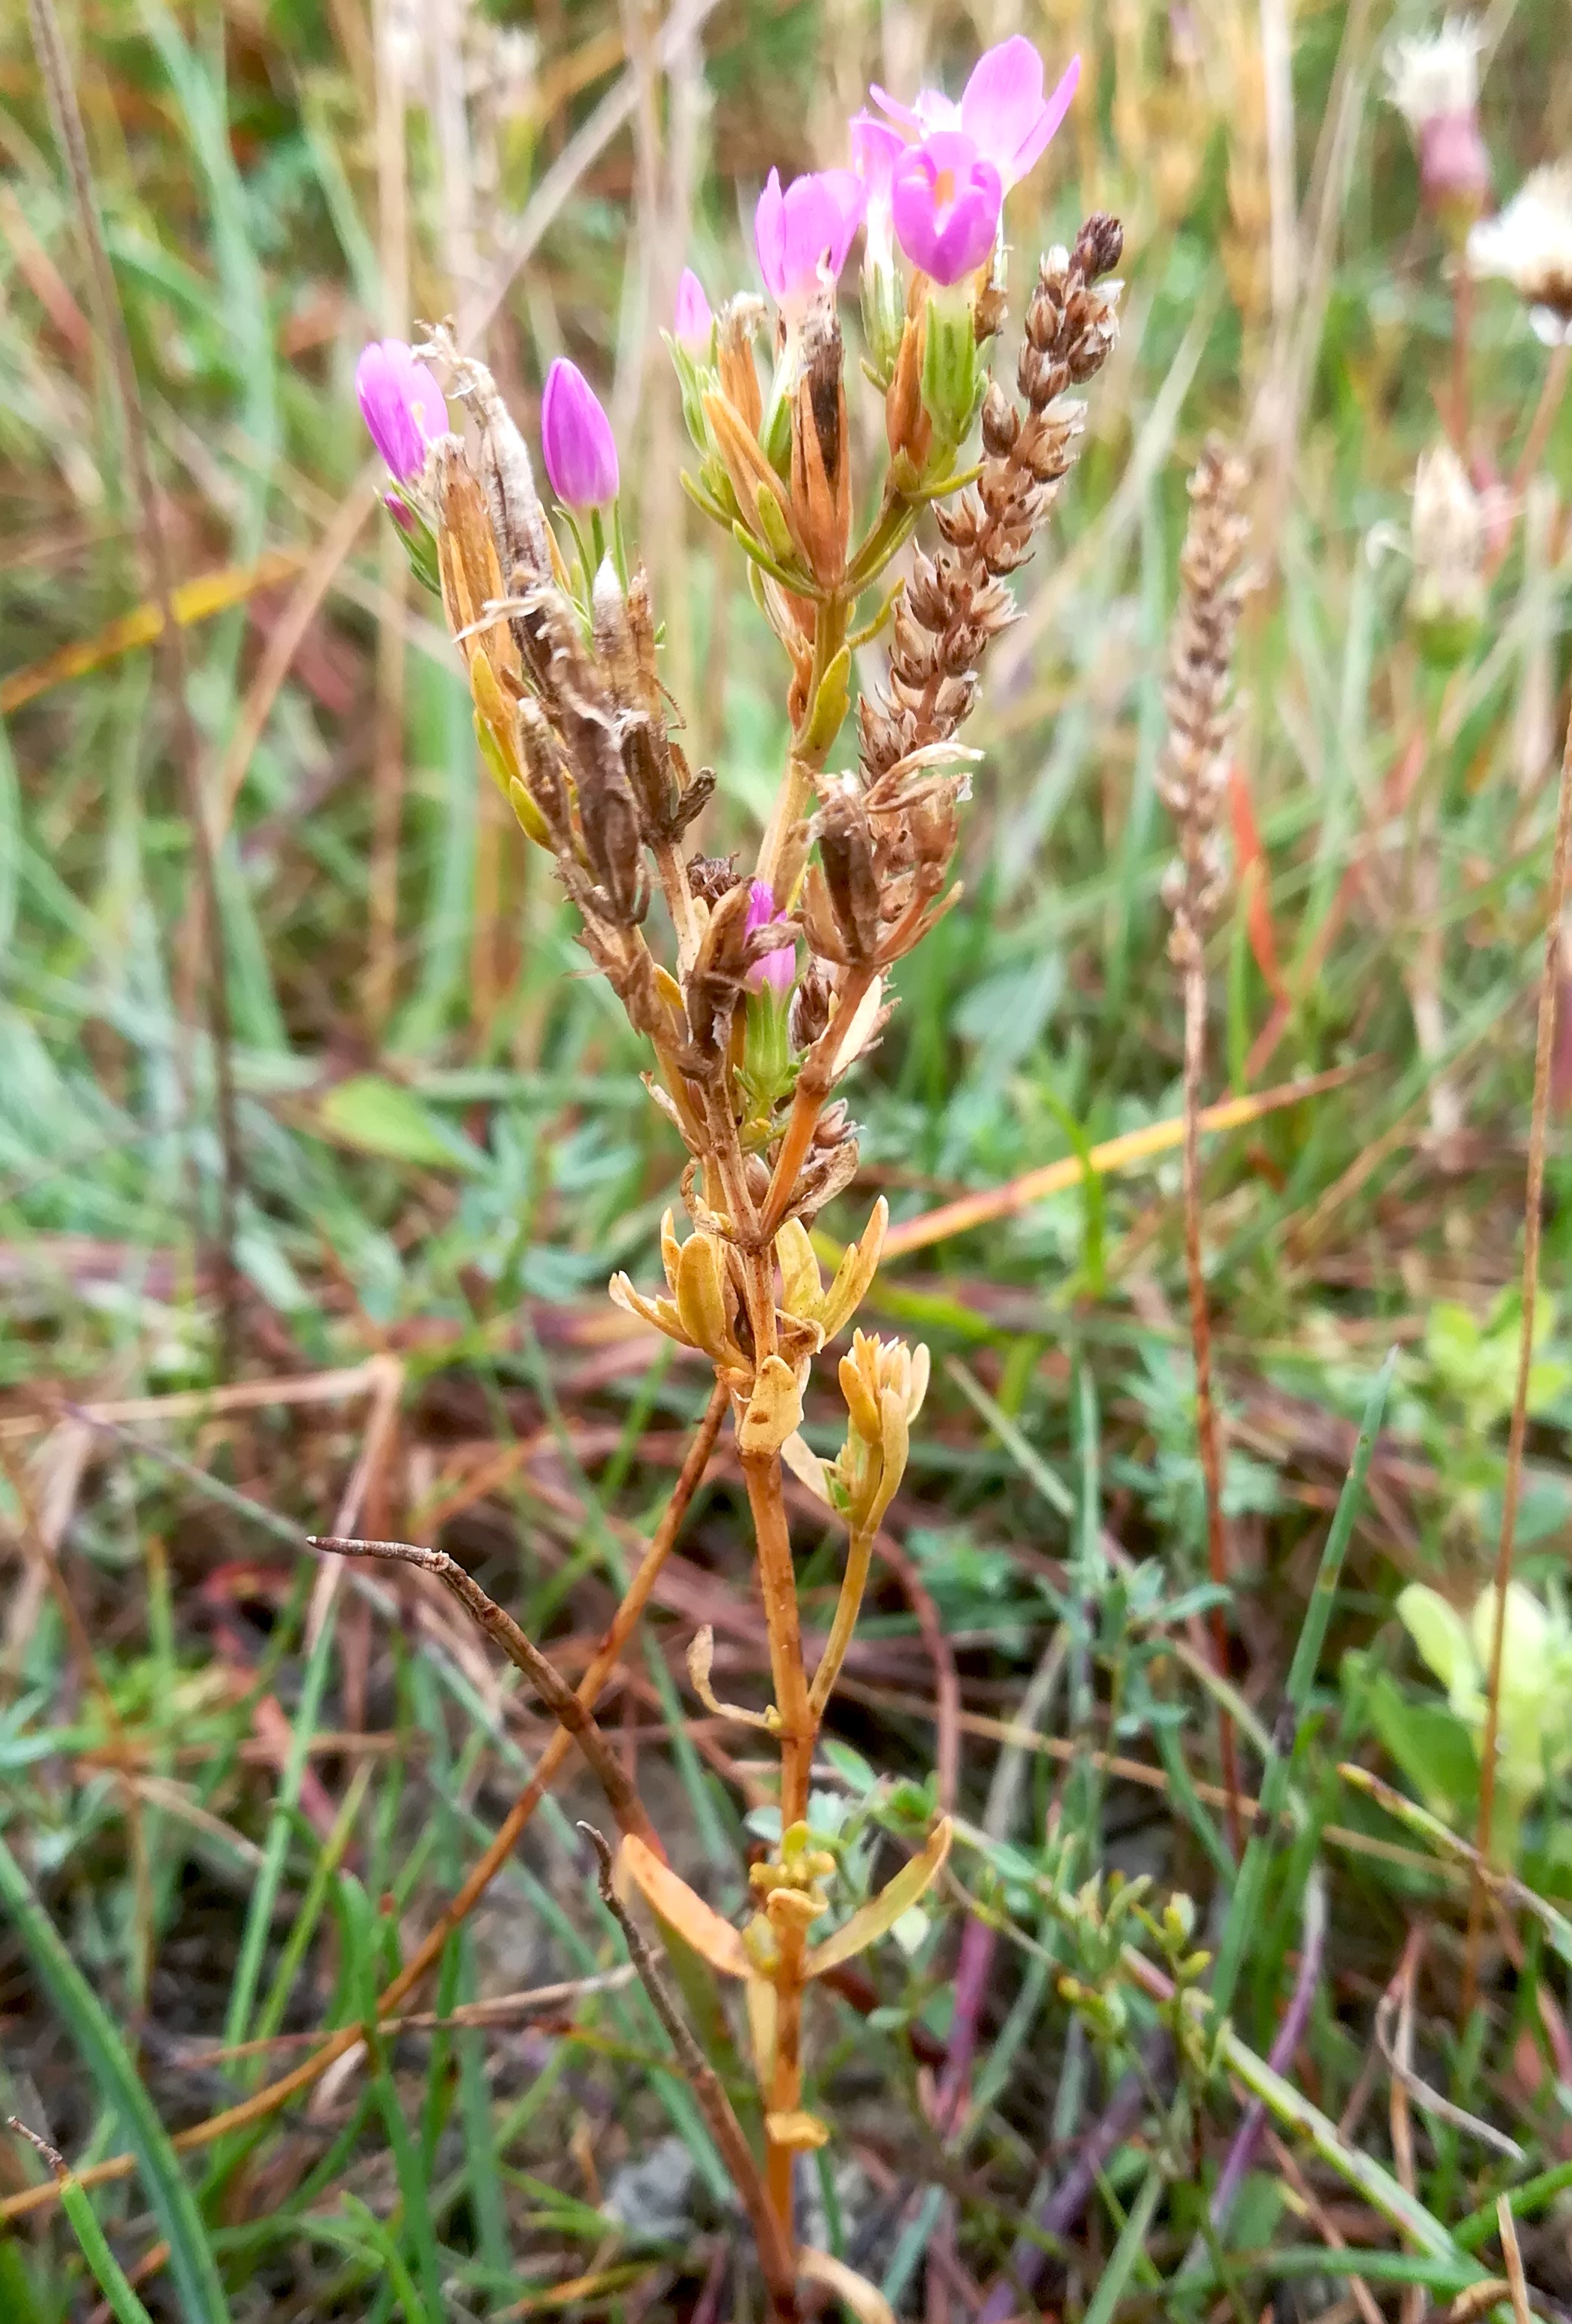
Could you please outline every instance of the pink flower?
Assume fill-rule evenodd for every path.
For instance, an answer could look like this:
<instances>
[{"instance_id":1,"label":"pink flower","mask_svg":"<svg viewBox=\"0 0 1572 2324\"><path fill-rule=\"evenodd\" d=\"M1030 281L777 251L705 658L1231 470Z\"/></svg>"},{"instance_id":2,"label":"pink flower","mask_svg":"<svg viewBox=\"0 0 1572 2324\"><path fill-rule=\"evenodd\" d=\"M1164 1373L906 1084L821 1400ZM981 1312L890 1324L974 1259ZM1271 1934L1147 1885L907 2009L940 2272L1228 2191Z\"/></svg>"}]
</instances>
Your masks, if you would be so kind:
<instances>
[{"instance_id":1,"label":"pink flower","mask_svg":"<svg viewBox=\"0 0 1572 2324\"><path fill-rule=\"evenodd\" d=\"M431 371L416 358L411 348L403 341L389 339L366 345L356 364L356 389L362 416L376 447L397 483L411 484L422 474L429 445L448 430L447 405Z\"/></svg>"},{"instance_id":2,"label":"pink flower","mask_svg":"<svg viewBox=\"0 0 1572 2324\"><path fill-rule=\"evenodd\" d=\"M892 175L907 143L899 132L865 111L853 118L850 125L853 171L864 189L865 221L871 241L880 222L888 233Z\"/></svg>"},{"instance_id":3,"label":"pink flower","mask_svg":"<svg viewBox=\"0 0 1572 2324\"><path fill-rule=\"evenodd\" d=\"M893 174L892 219L902 249L911 263L939 285L953 285L982 266L994 248L1003 199L1001 175L993 162L983 157L971 139L959 132L939 130L905 152Z\"/></svg>"},{"instance_id":4,"label":"pink flower","mask_svg":"<svg viewBox=\"0 0 1572 2324\"><path fill-rule=\"evenodd\" d=\"M1020 34L985 51L975 67L958 104L935 90L922 90L911 107L901 103L875 86L871 93L882 110L922 137L937 130L962 130L995 170L1006 192L1034 167L1064 118L1078 83L1081 60L1074 56L1050 97L1043 98L1043 61L1031 42Z\"/></svg>"},{"instance_id":5,"label":"pink flower","mask_svg":"<svg viewBox=\"0 0 1572 2324\"><path fill-rule=\"evenodd\" d=\"M674 335L679 344L694 353L707 353L714 324L713 314L702 286L693 270L685 267L680 279L675 303Z\"/></svg>"},{"instance_id":6,"label":"pink flower","mask_svg":"<svg viewBox=\"0 0 1572 2324\"><path fill-rule=\"evenodd\" d=\"M617 498L620 482L616 447L608 418L578 367L559 357L550 366L543 392L541 414L541 447L548 475L558 499L571 510L589 510L606 505Z\"/></svg>"},{"instance_id":7,"label":"pink flower","mask_svg":"<svg viewBox=\"0 0 1572 2324\"><path fill-rule=\"evenodd\" d=\"M765 953L746 970L744 982L752 992L770 991L779 1000L791 991L795 979L795 943ZM755 881L751 883L744 932L749 936L784 917L775 910L772 887L768 881Z\"/></svg>"},{"instance_id":8,"label":"pink flower","mask_svg":"<svg viewBox=\"0 0 1572 2324\"><path fill-rule=\"evenodd\" d=\"M838 279L863 215L865 196L861 182L852 171L832 171L800 176L782 192L777 170L772 170L755 212L755 241L761 272L775 302L788 314L803 309L826 281L831 285Z\"/></svg>"}]
</instances>

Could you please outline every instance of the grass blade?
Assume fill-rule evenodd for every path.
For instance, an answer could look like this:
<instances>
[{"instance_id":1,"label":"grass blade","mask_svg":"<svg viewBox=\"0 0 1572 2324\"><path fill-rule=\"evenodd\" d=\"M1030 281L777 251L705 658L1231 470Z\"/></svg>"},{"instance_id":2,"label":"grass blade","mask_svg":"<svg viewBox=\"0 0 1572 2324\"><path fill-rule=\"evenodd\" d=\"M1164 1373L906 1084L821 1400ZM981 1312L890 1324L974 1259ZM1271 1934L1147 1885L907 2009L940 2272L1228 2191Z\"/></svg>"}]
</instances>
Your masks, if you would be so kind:
<instances>
[{"instance_id":1,"label":"grass blade","mask_svg":"<svg viewBox=\"0 0 1572 2324\"><path fill-rule=\"evenodd\" d=\"M0 1838L0 1897L35 1970L91 2072L101 2095L119 2116L158 2224L170 2246L169 2270L189 2324L228 2324L228 2304L199 2208L151 2098L108 2012L72 1959L16 1859Z\"/></svg>"},{"instance_id":2,"label":"grass blade","mask_svg":"<svg viewBox=\"0 0 1572 2324\"><path fill-rule=\"evenodd\" d=\"M1396 1365L1397 1350L1389 1351L1368 1399L1351 1464L1328 1534L1314 1590L1301 1627L1287 1682L1286 1706L1295 1727L1302 1715L1318 1664L1340 1576ZM1218 2015L1227 2013L1244 1960L1247 1941L1258 1921L1279 1819L1287 1796L1294 1733L1290 1728L1282 1744L1275 1742L1263 1768L1254 1829L1247 1845L1219 1945L1212 1993Z\"/></svg>"}]
</instances>

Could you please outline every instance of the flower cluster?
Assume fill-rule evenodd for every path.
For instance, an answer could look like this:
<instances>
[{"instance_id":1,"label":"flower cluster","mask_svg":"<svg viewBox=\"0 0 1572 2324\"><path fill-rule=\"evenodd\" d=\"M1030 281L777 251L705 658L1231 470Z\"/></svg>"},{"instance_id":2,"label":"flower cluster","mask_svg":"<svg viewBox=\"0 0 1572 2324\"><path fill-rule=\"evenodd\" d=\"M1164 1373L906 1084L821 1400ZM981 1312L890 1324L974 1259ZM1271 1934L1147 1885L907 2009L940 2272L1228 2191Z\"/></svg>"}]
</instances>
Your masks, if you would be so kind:
<instances>
[{"instance_id":1,"label":"flower cluster","mask_svg":"<svg viewBox=\"0 0 1572 2324\"><path fill-rule=\"evenodd\" d=\"M468 670L481 752L529 838L550 853L581 917L583 941L660 1056L660 1098L694 1159L691 1204L761 1250L792 1215L812 1215L851 1176L856 1142L832 1091L881 1023L886 977L941 910L968 758L957 741L989 639L1012 617L1007 576L1021 562L1077 452L1080 411L1070 392L1100 368L1114 336L1120 230L1102 217L1042 262L1015 371L1023 410L982 368L1004 312L997 266L1004 197L1042 157L1076 91L1078 60L1047 94L1041 58L1019 36L982 56L957 100L927 88L908 104L878 88L850 126L848 166L764 183L754 219L757 264L776 315L772 364L762 380L754 346L768 310L746 292L714 309L692 271L681 275L670 343L700 466L684 484L753 561L757 595L789 657L791 742L780 802L751 879L680 848L715 780L683 758L661 680L648 581L624 545L618 451L606 414L583 372L562 358L550 364L541 400L540 453L557 510L542 506L529 450L486 372L439 331L419 350L388 340L365 348L356 378L363 416L389 471L387 499L420 575L439 593ZM883 392L890 460L876 515L854 544L852 462L837 283L861 233L869 371ZM861 769L829 773L826 761L850 709L851 650L892 622L888 689L858 706ZM946 543L858 625L858 609L930 507ZM654 870L677 938L674 967L660 965L644 932ZM959 450L982 410L982 456L966 490ZM455 433L441 372L471 430ZM754 1312L755 1342L776 1336L772 1316Z\"/></svg>"},{"instance_id":2,"label":"flower cluster","mask_svg":"<svg viewBox=\"0 0 1572 2324\"><path fill-rule=\"evenodd\" d=\"M626 1868L714 1965L748 1980L779 2244L791 2249L791 2153L827 2135L802 2106L798 2017L804 1985L888 1929L942 1865L948 1829L822 1944L807 1944L807 1925L830 1908L816 1852L801 1845L817 1732L855 1625L877 1531L900 1485L928 1374L926 1351L857 1335L837 1374L848 1433L837 1462L820 1462L800 1434L810 1365L852 1319L878 1266L883 1204L826 1286L806 1223L853 1180L859 1149L839 1085L889 1016L889 978L943 912L974 753L958 742L989 643L1013 616L1010 586L1078 452L1082 389L1104 365L1116 334L1121 228L1101 214L1040 262L1008 391L985 366L1003 322L1002 205L1045 151L1075 91L1074 63L1049 96L1037 52L1017 37L982 58L957 102L928 89L906 106L881 92L850 126L849 166L765 183L754 219L757 265L773 312L748 291L712 305L692 271L682 273L669 342L698 462L684 488L747 558L754 594L784 652L788 742L778 797L754 865L689 851L716 776L689 764L662 676L650 581L627 543L618 451L607 416L584 374L559 359L544 380L538 448L555 508L543 504L529 447L486 370L439 329L417 350L390 341L365 350L356 380L364 418L389 470L388 500L418 574L436 591L468 678L480 754L529 840L550 855L587 951L654 1057L649 1090L683 1144L684 1238L668 1212L661 1240L666 1290L649 1297L619 1276L611 1296L638 1319L707 1360L731 1410L757 1545L776 1701L763 1712L714 1704L702 1636L689 1674L705 1702L779 1738L782 1847L746 1943L647 1850ZM808 1677L783 1499L784 1465L846 1523L851 1545L827 1651ZM856 480L837 283L861 234L866 373L883 399L883 476ZM888 683L852 709L853 651L889 632ZM939 534L892 586L889 568L927 519Z\"/></svg>"}]
</instances>

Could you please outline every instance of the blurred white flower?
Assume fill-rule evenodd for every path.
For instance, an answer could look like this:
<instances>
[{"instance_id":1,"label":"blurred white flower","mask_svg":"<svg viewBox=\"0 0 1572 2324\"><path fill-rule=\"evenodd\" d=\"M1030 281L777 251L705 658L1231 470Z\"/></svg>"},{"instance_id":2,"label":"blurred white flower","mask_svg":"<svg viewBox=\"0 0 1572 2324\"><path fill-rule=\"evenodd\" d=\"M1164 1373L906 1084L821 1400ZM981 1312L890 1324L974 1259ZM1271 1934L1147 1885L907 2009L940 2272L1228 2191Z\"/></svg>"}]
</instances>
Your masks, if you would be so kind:
<instances>
[{"instance_id":1,"label":"blurred white flower","mask_svg":"<svg viewBox=\"0 0 1572 2324\"><path fill-rule=\"evenodd\" d=\"M1442 117L1473 113L1478 99L1478 57L1484 44L1484 31L1470 18L1447 17L1438 33L1394 39L1385 56L1388 100L1402 114L1417 138L1428 123Z\"/></svg>"},{"instance_id":2,"label":"blurred white flower","mask_svg":"<svg viewBox=\"0 0 1572 2324\"><path fill-rule=\"evenodd\" d=\"M1563 161L1536 169L1500 213L1474 226L1467 240L1467 263L1474 275L1505 279L1529 306L1534 332L1547 346L1572 343L1572 161Z\"/></svg>"},{"instance_id":3,"label":"blurred white flower","mask_svg":"<svg viewBox=\"0 0 1572 2324\"><path fill-rule=\"evenodd\" d=\"M1459 456L1449 444L1441 441L1420 455L1415 474L1411 537L1416 565L1441 573L1477 572L1484 553L1484 526L1480 499Z\"/></svg>"},{"instance_id":4,"label":"blurred white flower","mask_svg":"<svg viewBox=\"0 0 1572 2324\"><path fill-rule=\"evenodd\" d=\"M1401 38L1391 42L1386 57L1388 99L1407 121L1418 150L1425 203L1458 234L1478 214L1490 190L1490 165L1478 123L1478 58L1485 41L1482 30L1472 19L1447 17L1436 35Z\"/></svg>"}]
</instances>

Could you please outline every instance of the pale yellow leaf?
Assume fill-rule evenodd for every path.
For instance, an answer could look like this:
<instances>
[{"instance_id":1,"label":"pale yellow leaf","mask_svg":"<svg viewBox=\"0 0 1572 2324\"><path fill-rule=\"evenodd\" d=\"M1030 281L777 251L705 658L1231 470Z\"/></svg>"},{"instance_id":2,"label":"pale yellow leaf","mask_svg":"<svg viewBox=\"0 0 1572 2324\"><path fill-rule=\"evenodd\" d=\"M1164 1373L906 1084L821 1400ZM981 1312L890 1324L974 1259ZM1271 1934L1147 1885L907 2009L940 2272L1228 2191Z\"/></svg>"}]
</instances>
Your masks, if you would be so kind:
<instances>
[{"instance_id":1,"label":"pale yellow leaf","mask_svg":"<svg viewBox=\"0 0 1572 2324\"><path fill-rule=\"evenodd\" d=\"M883 1934L920 1899L938 1875L948 1857L954 1831L948 1817L939 1819L922 1850L903 1867L877 1895L857 1910L838 1931L807 1953L804 1968L806 1977L818 1977L860 1952Z\"/></svg>"},{"instance_id":2,"label":"pale yellow leaf","mask_svg":"<svg viewBox=\"0 0 1572 2324\"><path fill-rule=\"evenodd\" d=\"M619 1851L624 1868L659 1917L679 1933L697 1952L721 1974L745 1978L754 1974L738 1932L724 1920L635 1834L624 1835Z\"/></svg>"}]
</instances>

